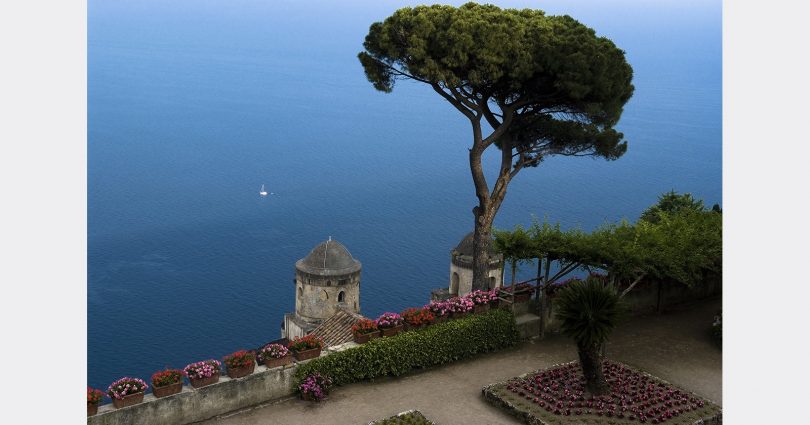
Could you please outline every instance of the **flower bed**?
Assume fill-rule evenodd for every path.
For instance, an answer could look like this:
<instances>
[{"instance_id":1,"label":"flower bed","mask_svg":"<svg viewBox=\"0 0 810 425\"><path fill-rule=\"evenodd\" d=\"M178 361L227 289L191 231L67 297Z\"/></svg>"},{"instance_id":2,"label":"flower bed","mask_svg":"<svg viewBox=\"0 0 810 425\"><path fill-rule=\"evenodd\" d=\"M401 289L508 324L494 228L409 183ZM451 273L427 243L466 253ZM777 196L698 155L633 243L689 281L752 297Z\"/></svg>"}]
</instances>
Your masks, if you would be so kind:
<instances>
[{"instance_id":1,"label":"flower bed","mask_svg":"<svg viewBox=\"0 0 810 425\"><path fill-rule=\"evenodd\" d=\"M401 313L403 320L410 329L418 329L433 323L435 318L432 312L426 308L408 308Z\"/></svg>"},{"instance_id":2,"label":"flower bed","mask_svg":"<svg viewBox=\"0 0 810 425\"><path fill-rule=\"evenodd\" d=\"M494 384L484 388L484 395L487 400L506 409L530 423L563 424L609 421L616 424L651 423L693 424L701 420L708 424L715 419L719 420L720 408L712 403L649 375L612 361L605 361L603 365L605 376L612 390L608 395L593 397L585 391L585 382L578 362L572 362L522 376L504 383Z\"/></svg>"}]
</instances>

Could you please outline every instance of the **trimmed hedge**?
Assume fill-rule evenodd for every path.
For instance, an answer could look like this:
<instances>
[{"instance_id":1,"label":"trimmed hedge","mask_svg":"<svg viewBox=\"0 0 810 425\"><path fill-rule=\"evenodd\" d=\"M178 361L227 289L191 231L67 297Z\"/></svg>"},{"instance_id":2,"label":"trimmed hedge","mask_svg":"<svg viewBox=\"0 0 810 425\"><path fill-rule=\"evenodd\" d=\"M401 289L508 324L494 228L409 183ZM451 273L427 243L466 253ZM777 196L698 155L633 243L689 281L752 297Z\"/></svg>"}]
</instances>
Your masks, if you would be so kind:
<instances>
[{"instance_id":1,"label":"trimmed hedge","mask_svg":"<svg viewBox=\"0 0 810 425\"><path fill-rule=\"evenodd\" d=\"M398 376L418 368L425 368L467 358L479 353L498 350L515 344L520 340L513 313L504 309L494 309L488 312L429 326L423 329L401 333L393 337L378 338L362 345L313 360L299 366L294 376L296 386L310 373L318 372L331 378L335 385L344 385L355 382L389 375Z\"/></svg>"}]
</instances>

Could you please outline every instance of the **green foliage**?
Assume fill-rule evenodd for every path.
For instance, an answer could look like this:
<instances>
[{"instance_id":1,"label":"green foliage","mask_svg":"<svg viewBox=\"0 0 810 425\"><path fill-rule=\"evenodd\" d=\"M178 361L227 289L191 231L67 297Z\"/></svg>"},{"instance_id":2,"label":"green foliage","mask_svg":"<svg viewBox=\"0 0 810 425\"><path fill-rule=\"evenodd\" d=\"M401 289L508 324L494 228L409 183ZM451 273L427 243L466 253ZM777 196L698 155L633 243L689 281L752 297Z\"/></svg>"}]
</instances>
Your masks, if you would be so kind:
<instances>
[{"instance_id":1,"label":"green foliage","mask_svg":"<svg viewBox=\"0 0 810 425\"><path fill-rule=\"evenodd\" d=\"M622 134L613 129L635 88L631 83L633 72L622 51L612 42L569 16L547 16L542 10L524 9L501 9L495 6L468 3L458 7L438 5L401 8L383 21L372 24L364 42L364 51L357 54L369 81L380 91L391 93L398 79L411 79L428 84L471 119L479 120L482 114L493 128L505 125L503 136L494 142L501 150L506 145L521 152L520 167L537 165L547 155L593 155L615 160L627 150Z\"/></svg>"},{"instance_id":2,"label":"green foliage","mask_svg":"<svg viewBox=\"0 0 810 425\"><path fill-rule=\"evenodd\" d=\"M575 281L568 284L559 290L555 303L555 310L556 318L561 321L561 332L575 340L578 346L583 347L601 346L608 338L617 325L624 311L624 307L617 291L613 286L596 279L588 279L584 281Z\"/></svg>"},{"instance_id":3,"label":"green foliage","mask_svg":"<svg viewBox=\"0 0 810 425\"><path fill-rule=\"evenodd\" d=\"M426 418L418 411L412 411L403 414L392 416L392 417L371 423L371 425L435 425L434 423Z\"/></svg>"},{"instance_id":4,"label":"green foliage","mask_svg":"<svg viewBox=\"0 0 810 425\"><path fill-rule=\"evenodd\" d=\"M702 200L697 200L693 199L690 193L677 194L674 190L660 195L657 204L650 207L642 213L640 220L658 224L662 215L670 215L688 211L695 212L701 212L705 211L704 205ZM715 204L718 210L720 206Z\"/></svg>"},{"instance_id":5,"label":"green foliage","mask_svg":"<svg viewBox=\"0 0 810 425\"><path fill-rule=\"evenodd\" d=\"M518 340L518 332L512 313L503 309L494 309L485 314L475 315L447 322L432 325L420 330L404 332L392 337L378 338L362 345L313 360L298 367L294 377L296 386L310 373L317 372L330 377L335 385L344 385L366 379L372 379L383 376L398 376L418 368L425 368L467 358L480 353L491 351L514 345Z\"/></svg>"},{"instance_id":6,"label":"green foliage","mask_svg":"<svg viewBox=\"0 0 810 425\"><path fill-rule=\"evenodd\" d=\"M496 251L500 253L504 256L504 260L511 263L512 273L512 282L514 283L518 262L524 262L528 259L533 258L534 248L532 239L528 232L518 224L513 231L509 231L493 230L494 236L493 245Z\"/></svg>"}]
</instances>

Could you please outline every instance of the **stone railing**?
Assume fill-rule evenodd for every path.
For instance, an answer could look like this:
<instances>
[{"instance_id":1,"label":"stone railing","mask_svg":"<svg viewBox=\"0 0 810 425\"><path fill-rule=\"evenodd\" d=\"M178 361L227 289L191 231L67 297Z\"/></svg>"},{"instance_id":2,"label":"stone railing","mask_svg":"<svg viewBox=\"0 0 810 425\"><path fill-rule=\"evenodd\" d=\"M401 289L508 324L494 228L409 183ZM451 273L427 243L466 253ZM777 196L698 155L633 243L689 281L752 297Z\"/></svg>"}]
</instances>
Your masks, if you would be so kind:
<instances>
[{"instance_id":1,"label":"stone railing","mask_svg":"<svg viewBox=\"0 0 810 425\"><path fill-rule=\"evenodd\" d=\"M87 418L88 425L145 425L149 424L178 425L191 423L213 418L223 414L294 395L293 376L300 362L289 365L270 369L262 365L257 365L253 374L237 379L231 379L223 374L218 383L196 389L186 384L181 392L173 395L157 398L150 393L145 395L142 403L116 410L111 403L100 406L96 415ZM348 348L357 344L351 342L346 344L325 349L321 356Z\"/></svg>"}]
</instances>

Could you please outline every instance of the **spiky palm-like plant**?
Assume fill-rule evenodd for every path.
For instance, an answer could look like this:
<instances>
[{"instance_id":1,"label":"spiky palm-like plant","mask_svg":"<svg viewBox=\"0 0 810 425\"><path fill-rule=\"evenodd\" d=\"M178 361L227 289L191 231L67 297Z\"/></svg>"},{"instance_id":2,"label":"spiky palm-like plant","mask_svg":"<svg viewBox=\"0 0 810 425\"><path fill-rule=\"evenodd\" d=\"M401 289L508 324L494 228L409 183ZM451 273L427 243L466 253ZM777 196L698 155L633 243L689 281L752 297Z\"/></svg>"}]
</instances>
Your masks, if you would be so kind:
<instances>
[{"instance_id":1,"label":"spiky palm-like plant","mask_svg":"<svg viewBox=\"0 0 810 425\"><path fill-rule=\"evenodd\" d=\"M617 290L612 286L598 279L589 279L585 281L577 281L569 283L559 291L555 302L556 316L561 322L561 331L566 335L574 339L577 345L580 362L586 382L586 387L589 392L595 395L603 395L610 391L602 370L602 348L611 333L617 325L622 315L624 308Z\"/></svg>"}]
</instances>

